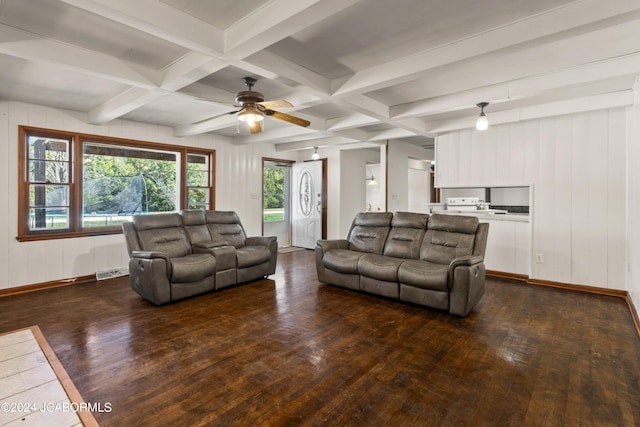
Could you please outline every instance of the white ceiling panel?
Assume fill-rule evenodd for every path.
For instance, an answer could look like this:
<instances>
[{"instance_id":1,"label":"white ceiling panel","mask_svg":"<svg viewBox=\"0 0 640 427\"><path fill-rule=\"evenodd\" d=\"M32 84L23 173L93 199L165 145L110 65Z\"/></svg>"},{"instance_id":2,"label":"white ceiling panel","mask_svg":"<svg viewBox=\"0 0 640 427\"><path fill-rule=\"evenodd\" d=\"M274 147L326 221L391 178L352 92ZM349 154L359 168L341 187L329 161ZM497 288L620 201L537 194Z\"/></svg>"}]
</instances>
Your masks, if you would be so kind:
<instances>
[{"instance_id":1,"label":"white ceiling panel","mask_svg":"<svg viewBox=\"0 0 640 427\"><path fill-rule=\"evenodd\" d=\"M217 0L213 1L209 0L160 0L164 3L173 7L178 10L188 14L218 28L225 29L241 19L245 16L255 11L266 4L268 0Z\"/></svg>"},{"instance_id":2,"label":"white ceiling panel","mask_svg":"<svg viewBox=\"0 0 640 427\"><path fill-rule=\"evenodd\" d=\"M51 65L37 63L0 54L0 99L15 100L57 108L86 112L118 93L126 89L126 85L110 82L80 73L70 71Z\"/></svg>"},{"instance_id":3,"label":"white ceiling panel","mask_svg":"<svg viewBox=\"0 0 640 427\"><path fill-rule=\"evenodd\" d=\"M122 60L152 68L163 68L186 53L187 49L100 16L58 1L46 0L2 0L0 4L0 23L51 39L105 54Z\"/></svg>"},{"instance_id":4,"label":"white ceiling panel","mask_svg":"<svg viewBox=\"0 0 640 427\"><path fill-rule=\"evenodd\" d=\"M303 2L287 0L0 0L0 98L83 112L90 124L101 125L117 118L170 126L178 137L210 132L238 143L274 143L290 149L307 148L313 139L328 138L335 145L399 138L419 142L447 130L472 127L478 102L490 102L485 111L518 120L522 108L532 114L550 103L563 106L560 111L596 109L598 104L580 105L590 99L625 100L615 95L630 89L640 74L640 2L633 0L457 0L312 0ZM252 90L262 93L266 100L286 99L294 106L276 110L311 122L308 128L267 116L262 133L251 134L231 115L215 116L234 110L236 93L247 90L242 79L247 76L258 79Z\"/></svg>"}]
</instances>

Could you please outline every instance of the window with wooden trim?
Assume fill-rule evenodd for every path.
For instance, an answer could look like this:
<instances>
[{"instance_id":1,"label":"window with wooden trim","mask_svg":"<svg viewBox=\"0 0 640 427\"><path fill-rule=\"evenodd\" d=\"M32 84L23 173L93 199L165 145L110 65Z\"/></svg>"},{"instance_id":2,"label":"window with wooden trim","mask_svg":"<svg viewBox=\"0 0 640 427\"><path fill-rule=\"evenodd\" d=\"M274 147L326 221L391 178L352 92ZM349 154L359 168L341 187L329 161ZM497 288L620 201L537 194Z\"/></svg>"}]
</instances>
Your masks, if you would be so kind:
<instances>
[{"instance_id":1,"label":"window with wooden trim","mask_svg":"<svg viewBox=\"0 0 640 427\"><path fill-rule=\"evenodd\" d=\"M120 224L135 214L148 214L177 211L185 208L214 209L214 179L215 151L185 147L26 127L21 126L19 130L20 137L19 224L18 241L117 233L121 231Z\"/></svg>"}]
</instances>

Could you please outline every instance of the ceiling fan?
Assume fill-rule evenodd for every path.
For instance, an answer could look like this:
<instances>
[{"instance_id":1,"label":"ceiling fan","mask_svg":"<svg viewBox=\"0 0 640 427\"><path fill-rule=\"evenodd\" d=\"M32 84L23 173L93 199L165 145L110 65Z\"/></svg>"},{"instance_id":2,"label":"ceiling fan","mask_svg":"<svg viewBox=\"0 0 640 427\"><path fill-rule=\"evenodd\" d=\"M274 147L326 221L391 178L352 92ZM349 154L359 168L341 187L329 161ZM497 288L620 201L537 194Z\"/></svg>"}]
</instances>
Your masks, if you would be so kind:
<instances>
[{"instance_id":1,"label":"ceiling fan","mask_svg":"<svg viewBox=\"0 0 640 427\"><path fill-rule=\"evenodd\" d=\"M250 133L254 134L262 131L261 121L264 120L264 116L270 116L303 127L309 127L310 121L274 110L274 108L290 108L294 106L286 100L265 101L263 93L251 90L258 79L251 77L244 77L243 80L249 90L237 92L235 99L238 109L209 118L209 120L227 115L238 114L238 120L245 122L249 125Z\"/></svg>"}]
</instances>

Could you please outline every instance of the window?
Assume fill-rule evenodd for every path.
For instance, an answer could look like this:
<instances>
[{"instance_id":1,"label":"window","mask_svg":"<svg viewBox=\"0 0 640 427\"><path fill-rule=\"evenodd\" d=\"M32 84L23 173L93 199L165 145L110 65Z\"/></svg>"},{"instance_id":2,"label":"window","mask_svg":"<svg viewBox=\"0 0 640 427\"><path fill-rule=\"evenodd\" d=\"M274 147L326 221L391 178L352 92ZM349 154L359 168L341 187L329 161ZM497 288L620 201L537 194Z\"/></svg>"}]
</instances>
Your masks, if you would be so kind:
<instances>
[{"instance_id":1,"label":"window","mask_svg":"<svg viewBox=\"0 0 640 427\"><path fill-rule=\"evenodd\" d=\"M206 154L201 154L189 153L187 157L187 179L188 205L189 209L206 209L210 206L211 194L211 176L210 156Z\"/></svg>"},{"instance_id":2,"label":"window","mask_svg":"<svg viewBox=\"0 0 640 427\"><path fill-rule=\"evenodd\" d=\"M288 192L287 192L289 173L289 165L279 165L275 163L263 166L263 222L278 221L285 221L285 204L288 198Z\"/></svg>"},{"instance_id":3,"label":"window","mask_svg":"<svg viewBox=\"0 0 640 427\"><path fill-rule=\"evenodd\" d=\"M22 241L49 238L76 237L80 235L110 234L120 232L120 224L135 214L148 214L177 211L186 208L213 209L214 191L212 166L215 162L215 152L190 148L24 127L20 127L20 157L21 161L19 190L20 200L19 207L20 223L18 239Z\"/></svg>"}]
</instances>

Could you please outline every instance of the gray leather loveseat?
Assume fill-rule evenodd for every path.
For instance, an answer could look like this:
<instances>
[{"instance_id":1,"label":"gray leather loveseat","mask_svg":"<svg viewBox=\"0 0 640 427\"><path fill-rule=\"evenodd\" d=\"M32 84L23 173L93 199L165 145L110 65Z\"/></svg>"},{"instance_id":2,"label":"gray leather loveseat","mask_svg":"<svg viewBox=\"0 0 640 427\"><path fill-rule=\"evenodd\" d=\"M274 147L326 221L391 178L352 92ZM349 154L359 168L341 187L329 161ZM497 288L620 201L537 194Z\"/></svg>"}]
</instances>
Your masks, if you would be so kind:
<instances>
[{"instance_id":1,"label":"gray leather loveseat","mask_svg":"<svg viewBox=\"0 0 640 427\"><path fill-rule=\"evenodd\" d=\"M130 258L129 269L131 288L145 299L155 304L160 305L210 291L268 276L275 273L277 257L277 237L247 237L238 215L231 211L216 211L186 210L179 213L136 215L122 226Z\"/></svg>"},{"instance_id":2,"label":"gray leather loveseat","mask_svg":"<svg viewBox=\"0 0 640 427\"><path fill-rule=\"evenodd\" d=\"M488 232L488 224L479 222L477 217L439 214L432 215L406 212L391 213L385 212L365 212L355 215L346 239L328 240L319 240L315 249L317 274L320 281L347 288L447 311L452 314L466 316L484 295L485 275L484 256Z\"/></svg>"}]
</instances>

